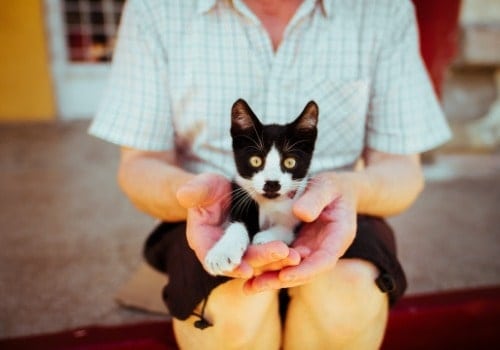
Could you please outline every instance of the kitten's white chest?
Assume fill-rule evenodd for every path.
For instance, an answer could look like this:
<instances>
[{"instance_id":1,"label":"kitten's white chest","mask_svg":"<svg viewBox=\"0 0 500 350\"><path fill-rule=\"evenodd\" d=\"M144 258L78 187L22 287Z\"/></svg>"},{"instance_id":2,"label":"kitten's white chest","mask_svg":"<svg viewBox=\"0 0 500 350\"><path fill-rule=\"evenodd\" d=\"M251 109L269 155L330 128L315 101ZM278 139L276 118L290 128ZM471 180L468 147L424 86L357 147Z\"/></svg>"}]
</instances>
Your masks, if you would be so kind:
<instances>
[{"instance_id":1,"label":"kitten's white chest","mask_svg":"<svg viewBox=\"0 0 500 350\"><path fill-rule=\"evenodd\" d=\"M283 226L293 231L295 227L300 221L294 216L292 212L292 208L294 201L293 199L286 199L279 201L268 201L259 204L259 225L261 230L265 230L273 226Z\"/></svg>"}]
</instances>

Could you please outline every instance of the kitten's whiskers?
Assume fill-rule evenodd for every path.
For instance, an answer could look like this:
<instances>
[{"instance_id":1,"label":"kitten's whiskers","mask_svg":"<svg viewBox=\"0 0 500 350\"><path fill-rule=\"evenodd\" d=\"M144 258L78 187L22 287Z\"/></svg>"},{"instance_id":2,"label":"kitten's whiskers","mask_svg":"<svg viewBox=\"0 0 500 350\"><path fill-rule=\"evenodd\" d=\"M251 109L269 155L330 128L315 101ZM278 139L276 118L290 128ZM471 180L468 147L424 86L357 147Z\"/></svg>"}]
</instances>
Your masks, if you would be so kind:
<instances>
[{"instance_id":1,"label":"kitten's whiskers","mask_svg":"<svg viewBox=\"0 0 500 350\"><path fill-rule=\"evenodd\" d=\"M307 141L303 140L299 140L295 142L292 144L290 144L290 140L285 140L283 147L283 151L287 153L294 151L301 153L305 153L296 145L298 145Z\"/></svg>"},{"instance_id":2,"label":"kitten's whiskers","mask_svg":"<svg viewBox=\"0 0 500 350\"><path fill-rule=\"evenodd\" d=\"M232 208L234 212L239 214L243 214L248 211L249 208L252 202L251 198L248 194L247 191L242 188L238 188L232 191L232 193L233 199Z\"/></svg>"},{"instance_id":3,"label":"kitten's whiskers","mask_svg":"<svg viewBox=\"0 0 500 350\"><path fill-rule=\"evenodd\" d=\"M254 142L258 143L257 146L262 152L265 149L263 140L262 135L260 135L256 128L255 124L253 124L253 129L257 140L254 140Z\"/></svg>"},{"instance_id":4,"label":"kitten's whiskers","mask_svg":"<svg viewBox=\"0 0 500 350\"><path fill-rule=\"evenodd\" d=\"M253 144L253 146L248 147L258 152L263 152L264 150L264 145L259 135L257 135L257 139L254 138L248 135L246 135L242 136L246 139L250 140Z\"/></svg>"}]
</instances>

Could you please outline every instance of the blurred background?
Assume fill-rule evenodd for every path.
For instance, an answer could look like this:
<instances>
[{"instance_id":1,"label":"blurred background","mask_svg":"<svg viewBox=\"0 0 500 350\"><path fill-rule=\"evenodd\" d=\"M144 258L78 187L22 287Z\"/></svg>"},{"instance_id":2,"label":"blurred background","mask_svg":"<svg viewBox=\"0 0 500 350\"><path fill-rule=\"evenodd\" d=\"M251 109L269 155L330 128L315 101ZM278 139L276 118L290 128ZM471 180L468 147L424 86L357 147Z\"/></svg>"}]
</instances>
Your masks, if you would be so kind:
<instances>
[{"instance_id":1,"label":"blurred background","mask_svg":"<svg viewBox=\"0 0 500 350\"><path fill-rule=\"evenodd\" d=\"M0 338L29 335L76 328L92 324L121 324L166 317L119 306L114 300L114 294L140 265L142 243L155 222L134 209L117 188L115 177L118 158L118 148L89 137L86 131L104 88L124 0L1 0L0 9ZM500 199L500 0L415 0L420 28L422 53L454 135L453 140L439 149L424 156L427 186L420 198L409 211L390 220L397 232L399 254L409 278L409 295L500 285L500 229L498 224Z\"/></svg>"}]
</instances>

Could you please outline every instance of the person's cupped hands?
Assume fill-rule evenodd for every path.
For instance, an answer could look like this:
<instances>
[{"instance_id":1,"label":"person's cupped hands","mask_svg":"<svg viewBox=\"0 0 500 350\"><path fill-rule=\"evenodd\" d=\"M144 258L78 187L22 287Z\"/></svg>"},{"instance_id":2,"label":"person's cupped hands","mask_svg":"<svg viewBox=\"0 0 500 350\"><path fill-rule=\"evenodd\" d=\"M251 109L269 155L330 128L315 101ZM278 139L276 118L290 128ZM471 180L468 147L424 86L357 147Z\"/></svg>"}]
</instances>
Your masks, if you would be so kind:
<instances>
[{"instance_id":1,"label":"person's cupped hands","mask_svg":"<svg viewBox=\"0 0 500 350\"><path fill-rule=\"evenodd\" d=\"M357 225L356 199L348 177L338 177L331 173L324 173L315 177L302 196L294 205L293 209L294 213L303 223L290 249L300 254L300 263L292 266L283 266L280 270L267 271L251 278L245 283L245 290L250 293L275 289L295 287L309 282L322 273L334 267L338 260L342 256L354 239Z\"/></svg>"},{"instance_id":2,"label":"person's cupped hands","mask_svg":"<svg viewBox=\"0 0 500 350\"><path fill-rule=\"evenodd\" d=\"M329 174L320 174L310 184L303 195L294 205L294 213L303 223L295 240L290 247L279 240L259 245L249 245L239 266L224 274L229 277L247 279L244 288L247 293L254 293L269 290L293 287L307 283L320 274L332 268L347 249L354 239L356 228L356 207L355 196L349 189L349 185L338 183L339 179ZM231 182L223 176L212 174L201 174L179 189L177 196L180 204L188 209L187 228L187 238L190 245L203 265L206 254L224 233L224 223L227 221L231 195Z\"/></svg>"},{"instance_id":3,"label":"person's cupped hands","mask_svg":"<svg viewBox=\"0 0 500 350\"><path fill-rule=\"evenodd\" d=\"M221 175L205 173L197 176L180 188L177 193L177 199L182 206L187 209L187 238L189 245L203 265L208 251L220 238L223 234L225 224L228 219L229 208L231 201L231 184L229 180ZM232 271L228 271L224 276L247 279L251 282L256 276L273 271L279 271L286 267L298 265L300 261L300 254L294 249L289 247L281 241L275 241L264 244L258 245L249 245L239 266Z\"/></svg>"}]
</instances>

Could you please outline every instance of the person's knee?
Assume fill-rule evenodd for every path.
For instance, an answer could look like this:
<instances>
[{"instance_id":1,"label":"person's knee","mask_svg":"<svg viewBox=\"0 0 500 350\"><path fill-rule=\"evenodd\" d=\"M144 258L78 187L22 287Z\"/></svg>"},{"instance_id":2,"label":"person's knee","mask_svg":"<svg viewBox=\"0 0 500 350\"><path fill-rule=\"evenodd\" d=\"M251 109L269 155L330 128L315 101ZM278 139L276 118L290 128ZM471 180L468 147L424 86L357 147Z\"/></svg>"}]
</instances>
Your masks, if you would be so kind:
<instances>
[{"instance_id":1,"label":"person's knee","mask_svg":"<svg viewBox=\"0 0 500 350\"><path fill-rule=\"evenodd\" d=\"M207 315L213 318L214 324L214 328L221 337L227 340L228 344L232 344L236 348L244 348L253 342L264 324L279 322L277 318L278 312L278 302L277 293L273 292L260 293L252 296L238 294L237 298L230 290L229 292L214 296L207 308Z\"/></svg>"},{"instance_id":2,"label":"person's knee","mask_svg":"<svg viewBox=\"0 0 500 350\"><path fill-rule=\"evenodd\" d=\"M244 295L242 291L242 282L231 281L214 289L206 305L204 316L212 326L201 330L195 328L193 323L197 319L192 317L186 321L176 321L174 329L179 343L183 344L183 348L227 349L250 349L258 347L271 349L279 347L281 328L278 313L278 300L276 292L260 293L252 296ZM201 313L201 304L194 312Z\"/></svg>"},{"instance_id":3,"label":"person's knee","mask_svg":"<svg viewBox=\"0 0 500 350\"><path fill-rule=\"evenodd\" d=\"M385 327L388 308L388 300L387 295L381 292L374 282L378 274L378 269L370 263L356 259L346 259L340 260L334 270L324 274L309 284L290 290L293 302L302 303L305 312L310 312L309 318L317 324L319 331L325 334L334 334L340 337L351 338L357 336L368 328L378 326Z\"/></svg>"},{"instance_id":4,"label":"person's knee","mask_svg":"<svg viewBox=\"0 0 500 350\"><path fill-rule=\"evenodd\" d=\"M266 320L262 320L260 323L254 321L251 317L247 318L237 317L229 317L220 319L214 326L214 331L216 332L219 339L223 339L226 349L251 349L256 339L259 335L260 325Z\"/></svg>"},{"instance_id":5,"label":"person's knee","mask_svg":"<svg viewBox=\"0 0 500 350\"><path fill-rule=\"evenodd\" d=\"M238 321L234 322L227 322L223 319L220 319L210 327L199 329L193 326L197 318L191 317L188 320L182 321L175 319L173 323L176 339L178 344L181 349L226 349L251 349L253 345L252 338L252 328L242 324Z\"/></svg>"}]
</instances>

